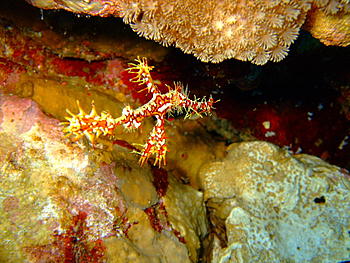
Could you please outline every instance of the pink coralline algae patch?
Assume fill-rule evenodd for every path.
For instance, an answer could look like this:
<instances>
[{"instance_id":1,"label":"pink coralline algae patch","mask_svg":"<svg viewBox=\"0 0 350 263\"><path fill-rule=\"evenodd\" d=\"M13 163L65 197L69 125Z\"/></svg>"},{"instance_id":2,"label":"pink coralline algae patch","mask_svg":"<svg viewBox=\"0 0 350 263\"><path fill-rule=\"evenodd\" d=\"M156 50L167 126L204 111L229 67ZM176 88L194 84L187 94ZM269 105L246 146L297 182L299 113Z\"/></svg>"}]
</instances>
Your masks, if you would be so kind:
<instances>
[{"instance_id":1,"label":"pink coralline algae patch","mask_svg":"<svg viewBox=\"0 0 350 263\"><path fill-rule=\"evenodd\" d=\"M4 211L7 212L11 212L9 211L15 210L19 208L19 199L14 196L9 196L5 198L2 203Z\"/></svg>"},{"instance_id":2,"label":"pink coralline algae patch","mask_svg":"<svg viewBox=\"0 0 350 263\"><path fill-rule=\"evenodd\" d=\"M168 179L168 174L166 170L162 168L160 168L152 167L153 183L153 184L156 189L158 196L161 197L165 195L169 184Z\"/></svg>"},{"instance_id":3,"label":"pink coralline algae patch","mask_svg":"<svg viewBox=\"0 0 350 263\"><path fill-rule=\"evenodd\" d=\"M1 58L0 59L0 86L6 87L9 93L15 93L17 84L20 79L21 74L25 72L26 71L24 67L18 64L8 60Z\"/></svg>"},{"instance_id":4,"label":"pink coralline algae patch","mask_svg":"<svg viewBox=\"0 0 350 263\"><path fill-rule=\"evenodd\" d=\"M0 112L3 116L0 118L1 124L0 130L15 130L20 134L25 132L29 130L37 123L41 123L43 128L47 125L51 127L58 124L58 121L53 119L49 119L42 113L37 104L29 99L20 99L14 96L10 96L4 97L0 96Z\"/></svg>"},{"instance_id":5,"label":"pink coralline algae patch","mask_svg":"<svg viewBox=\"0 0 350 263\"><path fill-rule=\"evenodd\" d=\"M34 66L38 68L39 69L43 68L46 62L46 59L47 53L43 47L39 46L29 46L30 42L26 42L22 44L24 45L20 45L13 49L12 58L20 63L22 63L30 66Z\"/></svg>"},{"instance_id":6,"label":"pink coralline algae patch","mask_svg":"<svg viewBox=\"0 0 350 263\"><path fill-rule=\"evenodd\" d=\"M4 72L4 74L0 80L0 81L4 81L6 76L5 74L20 73L25 71L25 69L20 65L8 60L1 58L0 59L0 69L3 74ZM5 83L4 83L2 84L7 84Z\"/></svg>"},{"instance_id":7,"label":"pink coralline algae patch","mask_svg":"<svg viewBox=\"0 0 350 263\"><path fill-rule=\"evenodd\" d=\"M21 209L20 204L20 199L15 196L8 196L3 200L2 204L4 212L6 212L7 215L10 221L15 225L17 220L23 216L24 215L24 211Z\"/></svg>"},{"instance_id":8,"label":"pink coralline algae patch","mask_svg":"<svg viewBox=\"0 0 350 263\"><path fill-rule=\"evenodd\" d=\"M108 80L110 82L113 80L120 79L122 71L124 71L126 66L121 60L117 59L112 59L107 61L106 68L104 74L104 79ZM111 85L114 83L110 83Z\"/></svg>"},{"instance_id":9,"label":"pink coralline algae patch","mask_svg":"<svg viewBox=\"0 0 350 263\"><path fill-rule=\"evenodd\" d=\"M128 232L133 226L138 224L140 222L136 221L130 222L129 218L126 215L127 210L125 207L125 211L120 211L122 210L118 207L115 209L117 216L113 223L113 227L111 233L107 236L114 236L119 237L123 236L127 238L129 238Z\"/></svg>"},{"instance_id":10,"label":"pink coralline algae patch","mask_svg":"<svg viewBox=\"0 0 350 263\"><path fill-rule=\"evenodd\" d=\"M81 211L75 216L73 216L72 223L65 233L61 234L58 234L55 236L57 240L63 243L64 250L64 254L65 262L75 262L73 261L92 263L103 262L104 251L105 249L101 240L97 240L92 242L90 240L89 245L86 241L86 232L89 231L89 227L86 226L86 222L87 214Z\"/></svg>"},{"instance_id":11,"label":"pink coralline algae patch","mask_svg":"<svg viewBox=\"0 0 350 263\"><path fill-rule=\"evenodd\" d=\"M105 249L102 240L90 241L87 240L87 233L89 229L86 224L87 214L81 211L77 215L72 217L71 225L61 233L54 234L54 241L50 244L41 246L25 247L24 251L28 254L29 258L35 262L53 262L65 262L63 263L80 262L93 263L106 262L103 260Z\"/></svg>"},{"instance_id":12,"label":"pink coralline algae patch","mask_svg":"<svg viewBox=\"0 0 350 263\"><path fill-rule=\"evenodd\" d=\"M41 43L23 34L20 30L15 27L11 27L11 29L4 30L2 38L4 41L4 45L7 49L0 59L0 83L8 84L13 82L13 77L7 76L10 74L21 73L25 71L32 71L39 72L45 75L59 75L69 77L78 77L93 85L102 85L107 87L114 86L119 79L119 75L123 68L123 65L120 59L103 60L90 62L86 60L77 58L66 58L53 52ZM91 56L103 58L107 55L97 51ZM79 49L75 52L79 54Z\"/></svg>"},{"instance_id":13,"label":"pink coralline algae patch","mask_svg":"<svg viewBox=\"0 0 350 263\"><path fill-rule=\"evenodd\" d=\"M85 79L86 81L95 85L105 85L105 78L102 72L106 69L106 62L92 62L90 63L86 61L82 60L64 59L56 58L52 60L52 67L57 74L62 74L69 77L80 77Z\"/></svg>"},{"instance_id":14,"label":"pink coralline algae patch","mask_svg":"<svg viewBox=\"0 0 350 263\"><path fill-rule=\"evenodd\" d=\"M160 233L164 230L172 232L178 239L181 243L186 243L185 237L181 236L180 232L173 228L168 218L168 214L166 210L166 208L163 202L161 201L155 205L145 209L144 211L147 215L149 219L151 225L154 230Z\"/></svg>"}]
</instances>

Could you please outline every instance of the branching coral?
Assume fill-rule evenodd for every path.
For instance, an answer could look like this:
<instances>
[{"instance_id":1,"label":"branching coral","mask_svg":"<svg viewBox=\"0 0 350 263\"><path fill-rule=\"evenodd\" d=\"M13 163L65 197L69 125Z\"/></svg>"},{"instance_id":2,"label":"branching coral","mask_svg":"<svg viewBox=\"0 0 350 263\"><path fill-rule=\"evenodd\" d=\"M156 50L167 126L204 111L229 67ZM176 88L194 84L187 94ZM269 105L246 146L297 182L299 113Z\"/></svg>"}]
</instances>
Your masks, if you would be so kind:
<instances>
[{"instance_id":1,"label":"branching coral","mask_svg":"<svg viewBox=\"0 0 350 263\"><path fill-rule=\"evenodd\" d=\"M129 105L123 109L121 117L113 118L111 114L107 112L103 112L99 115L96 111L94 104L92 104L92 111L88 114L83 111L78 102L79 114L74 114L67 110L71 117L67 117L68 122L62 123L67 125L64 129L68 136L73 135L75 136L73 140L77 141L85 135L92 144L101 136L113 137L116 127L123 125L126 130L133 130L139 128L144 119L152 116L156 118L156 123L150 134L149 138L141 151L140 164L142 165L148 160L151 155L155 155L155 160L154 165L160 166L166 163L166 154L167 150L165 128L166 115L173 112L181 113L183 110L186 113L185 118L189 117L195 114L199 116L210 113L213 108L214 101L211 97L207 100L189 99L183 87L180 83L175 83L173 88L169 87L168 93L162 94L154 82L150 73L153 67L149 66L145 58L142 59L138 58L135 63L129 63L130 67L127 70L135 76L130 80L146 87L147 91L152 94L152 98L145 104L136 109L132 109Z\"/></svg>"}]
</instances>

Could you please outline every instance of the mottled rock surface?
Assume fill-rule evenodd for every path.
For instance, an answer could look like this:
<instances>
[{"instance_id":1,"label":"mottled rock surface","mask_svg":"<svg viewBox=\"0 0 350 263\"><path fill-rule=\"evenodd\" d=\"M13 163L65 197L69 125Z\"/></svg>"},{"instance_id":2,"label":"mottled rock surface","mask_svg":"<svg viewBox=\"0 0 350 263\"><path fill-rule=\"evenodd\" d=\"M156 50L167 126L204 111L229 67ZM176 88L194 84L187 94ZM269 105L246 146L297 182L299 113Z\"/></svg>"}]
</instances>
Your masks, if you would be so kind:
<instances>
[{"instance_id":1,"label":"mottled rock surface","mask_svg":"<svg viewBox=\"0 0 350 263\"><path fill-rule=\"evenodd\" d=\"M344 170L326 163L320 159L309 155L292 155L287 151L265 142L244 142L233 144L229 147L227 157L222 161L208 164L202 171L204 195L210 212L210 217L214 232L210 239L212 249L208 256L211 262L276 262L302 263L300 262L325 263L338 262L350 259L350 191L349 174Z\"/></svg>"},{"instance_id":2,"label":"mottled rock surface","mask_svg":"<svg viewBox=\"0 0 350 263\"><path fill-rule=\"evenodd\" d=\"M108 154L112 162L106 163L103 151L71 143L63 135L57 120L48 117L40 111L36 103L31 100L0 94L0 262L194 262L198 260L202 237L206 234L207 228L202 194L190 187L180 183L163 169L145 167L141 168L137 163L138 156L131 154L129 150L116 145L118 150Z\"/></svg>"},{"instance_id":3,"label":"mottled rock surface","mask_svg":"<svg viewBox=\"0 0 350 263\"><path fill-rule=\"evenodd\" d=\"M47 117L32 100L0 94L0 187L1 191L0 204L0 262L98 262L253 262L339 262L349 259L350 236L350 184L348 172L310 155L294 155L267 142L249 142L235 143L228 147L226 157L215 162L205 154L202 162L191 158L185 158L183 166L174 164L166 170L149 166L139 167L136 155L131 154L129 149L117 145L109 152L87 147L83 143L73 144L64 138L57 120ZM192 180L204 193L177 181L183 175L197 174ZM176 126L171 129L176 138L185 138ZM188 168L191 161L196 163L192 171ZM211 155L220 149L212 147ZM170 163L174 163L176 154L170 158ZM211 231L207 225L207 217L210 221ZM196 169L202 169L198 176ZM175 144L182 139L174 139Z\"/></svg>"}]
</instances>

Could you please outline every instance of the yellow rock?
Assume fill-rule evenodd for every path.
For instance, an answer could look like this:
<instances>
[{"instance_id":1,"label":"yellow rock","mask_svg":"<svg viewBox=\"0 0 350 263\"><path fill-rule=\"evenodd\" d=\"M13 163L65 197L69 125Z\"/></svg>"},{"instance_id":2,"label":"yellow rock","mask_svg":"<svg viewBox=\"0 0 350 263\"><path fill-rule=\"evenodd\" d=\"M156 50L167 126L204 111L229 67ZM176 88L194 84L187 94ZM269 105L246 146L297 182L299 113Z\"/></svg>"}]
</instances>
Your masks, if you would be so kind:
<instances>
[{"instance_id":1,"label":"yellow rock","mask_svg":"<svg viewBox=\"0 0 350 263\"><path fill-rule=\"evenodd\" d=\"M139 167L136 156L125 150L113 149L110 163L100 162L96 155L98 151L85 146L71 143L64 137L58 121L47 116L41 112L37 104L30 100L1 94L0 101L0 191L1 195L0 218L0 262L51 261L70 260L69 253L78 257L81 262L86 262L83 257L91 257L97 262L186 262L197 261L201 238L206 235L205 212L202 194L189 186L183 185L169 175L168 193L164 192L165 205L151 216L146 213L146 209L151 209L162 202L153 183L154 179L149 166ZM185 241L180 239L181 235L185 236ZM82 256L79 251L85 251ZM155 227L158 222L159 228Z\"/></svg>"}]
</instances>

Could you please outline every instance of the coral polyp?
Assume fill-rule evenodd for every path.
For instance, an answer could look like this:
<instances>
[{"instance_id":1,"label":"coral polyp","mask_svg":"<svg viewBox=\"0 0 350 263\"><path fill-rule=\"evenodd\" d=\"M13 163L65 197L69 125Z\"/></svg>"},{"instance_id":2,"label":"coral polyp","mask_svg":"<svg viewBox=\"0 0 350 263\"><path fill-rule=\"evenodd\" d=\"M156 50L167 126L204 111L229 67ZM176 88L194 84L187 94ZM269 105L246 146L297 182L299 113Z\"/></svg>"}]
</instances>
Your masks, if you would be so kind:
<instances>
[{"instance_id":1,"label":"coral polyp","mask_svg":"<svg viewBox=\"0 0 350 263\"><path fill-rule=\"evenodd\" d=\"M147 92L151 94L152 98L145 104L135 109L127 105L122 111L122 115L117 118L113 118L111 114L105 111L100 114L97 113L94 105L92 102L92 108L89 114L83 111L78 102L79 113L75 114L67 110L71 116L65 118L69 121L63 123L67 126L63 130L68 136L74 135L73 141L76 141L85 136L93 145L101 135L108 137L114 138L114 132L117 127L121 125L127 130L134 130L140 128L143 120L148 117L155 117L156 122L149 136L147 141L140 152L141 156L139 160L140 165L146 163L150 156L155 155L154 166L166 165L166 153L168 152L166 141L165 123L167 115L175 112L180 113L185 112L185 119L194 115L202 117L202 114L209 114L212 110L215 102L211 96L207 101L205 98L199 100L198 98L190 99L182 84L174 82L173 87L168 86L168 92L162 94L154 82L150 73L153 67L148 65L146 58L137 58L135 63L129 63L130 67L126 70L133 76L130 80L141 85L146 85Z\"/></svg>"}]
</instances>

